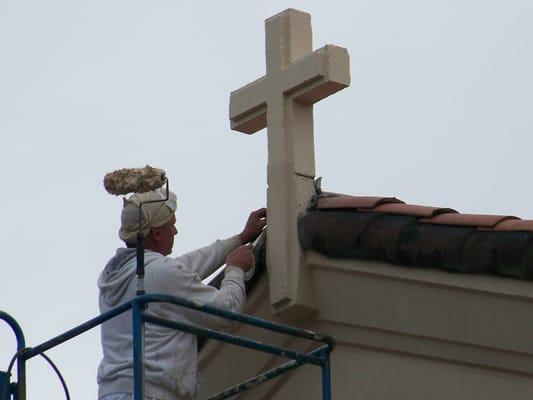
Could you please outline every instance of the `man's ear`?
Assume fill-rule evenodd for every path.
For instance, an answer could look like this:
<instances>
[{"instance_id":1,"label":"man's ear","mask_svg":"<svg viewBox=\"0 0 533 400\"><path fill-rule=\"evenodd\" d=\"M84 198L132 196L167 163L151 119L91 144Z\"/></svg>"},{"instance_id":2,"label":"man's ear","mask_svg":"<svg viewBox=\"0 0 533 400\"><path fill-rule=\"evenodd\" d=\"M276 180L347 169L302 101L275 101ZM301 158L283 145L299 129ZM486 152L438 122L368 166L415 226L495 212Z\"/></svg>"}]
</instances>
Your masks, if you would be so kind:
<instances>
[{"instance_id":1,"label":"man's ear","mask_svg":"<svg viewBox=\"0 0 533 400\"><path fill-rule=\"evenodd\" d=\"M161 233L159 228L157 227L151 229L150 233L152 237L155 242L159 242L161 237Z\"/></svg>"}]
</instances>

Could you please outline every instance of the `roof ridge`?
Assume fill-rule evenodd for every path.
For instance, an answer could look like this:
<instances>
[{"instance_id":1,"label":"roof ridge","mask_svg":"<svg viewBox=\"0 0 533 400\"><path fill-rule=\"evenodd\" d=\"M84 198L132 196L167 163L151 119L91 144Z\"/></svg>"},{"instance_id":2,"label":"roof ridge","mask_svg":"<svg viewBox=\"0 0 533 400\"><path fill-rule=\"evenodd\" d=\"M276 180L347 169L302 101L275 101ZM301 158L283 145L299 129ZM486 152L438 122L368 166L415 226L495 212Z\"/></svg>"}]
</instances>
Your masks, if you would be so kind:
<instances>
[{"instance_id":1,"label":"roof ridge","mask_svg":"<svg viewBox=\"0 0 533 400\"><path fill-rule=\"evenodd\" d=\"M323 210L338 210L349 209L364 212L371 212L415 217L422 223L440 225L472 227L482 230L486 230L502 232L519 231L533 232L533 220L524 220L515 216L483 214L471 214L461 213L451 208L409 204L395 197L371 196L353 196L330 192L323 192L316 202L316 209Z\"/></svg>"}]
</instances>

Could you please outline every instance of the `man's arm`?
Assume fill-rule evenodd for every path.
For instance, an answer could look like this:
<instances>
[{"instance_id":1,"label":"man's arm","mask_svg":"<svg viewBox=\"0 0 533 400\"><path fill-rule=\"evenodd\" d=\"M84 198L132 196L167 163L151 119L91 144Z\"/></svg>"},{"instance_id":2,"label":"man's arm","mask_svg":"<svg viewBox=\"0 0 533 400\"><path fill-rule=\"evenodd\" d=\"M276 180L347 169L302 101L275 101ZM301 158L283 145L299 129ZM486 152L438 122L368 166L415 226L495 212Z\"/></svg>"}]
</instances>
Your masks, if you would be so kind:
<instances>
[{"instance_id":1,"label":"man's arm","mask_svg":"<svg viewBox=\"0 0 533 400\"><path fill-rule=\"evenodd\" d=\"M249 216L245 225L241 233L225 240L218 240L210 245L194 251L185 254L176 258L178 262L189 267L191 271L199 275L200 279L204 279L212 273L223 264L231 251L244 244L249 243L256 239L266 225L266 208L262 208L252 212Z\"/></svg>"},{"instance_id":2,"label":"man's arm","mask_svg":"<svg viewBox=\"0 0 533 400\"><path fill-rule=\"evenodd\" d=\"M189 283L187 298L201 304L208 305L229 311L242 313L246 299L246 294L244 280L244 272L241 268L231 267L227 271L219 289L203 284L195 273ZM186 318L192 323L196 325L208 328L225 330L231 327L232 321L224 318L216 317L210 314L204 313L189 309L185 313Z\"/></svg>"},{"instance_id":3,"label":"man's arm","mask_svg":"<svg viewBox=\"0 0 533 400\"><path fill-rule=\"evenodd\" d=\"M191 272L197 274L202 279L204 279L222 265L223 265L229 253L242 244L241 240L237 234L227 239L219 240L216 241L210 245L201 248L182 255L174 259L180 264L188 267Z\"/></svg>"},{"instance_id":4,"label":"man's arm","mask_svg":"<svg viewBox=\"0 0 533 400\"><path fill-rule=\"evenodd\" d=\"M153 269L149 286L155 286L153 290L159 293L181 296L200 304L204 304L234 312L242 312L246 298L244 279L244 272L250 268L253 263L252 245L248 244L237 248L227 257L228 267L219 289L203 284L198 274L192 272L186 267L168 259L167 263L171 262L171 267L166 266L157 270ZM190 309L164 304L160 305L151 307L151 311L164 318L172 319L181 317L196 325L216 329L228 329L233 321Z\"/></svg>"}]
</instances>

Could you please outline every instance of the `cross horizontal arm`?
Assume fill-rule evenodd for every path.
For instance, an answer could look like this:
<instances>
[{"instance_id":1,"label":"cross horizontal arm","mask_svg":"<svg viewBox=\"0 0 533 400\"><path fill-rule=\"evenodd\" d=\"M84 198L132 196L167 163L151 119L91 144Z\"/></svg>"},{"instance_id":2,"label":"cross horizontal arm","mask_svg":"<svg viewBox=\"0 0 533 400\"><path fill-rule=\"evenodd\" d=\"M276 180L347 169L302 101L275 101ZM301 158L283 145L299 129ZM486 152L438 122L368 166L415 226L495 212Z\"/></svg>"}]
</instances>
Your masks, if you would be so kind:
<instances>
[{"instance_id":1,"label":"cross horizontal arm","mask_svg":"<svg viewBox=\"0 0 533 400\"><path fill-rule=\"evenodd\" d=\"M266 120L267 104L266 95L268 88L268 78L265 76L231 93L230 100L230 113L231 129L250 134L254 133L262 128L266 127Z\"/></svg>"},{"instance_id":2,"label":"cross horizontal arm","mask_svg":"<svg viewBox=\"0 0 533 400\"><path fill-rule=\"evenodd\" d=\"M283 91L285 95L291 95L293 100L308 104L313 104L350 85L349 60L348 51L344 48L332 45L326 45L300 60L289 67L286 71Z\"/></svg>"},{"instance_id":3,"label":"cross horizontal arm","mask_svg":"<svg viewBox=\"0 0 533 400\"><path fill-rule=\"evenodd\" d=\"M286 96L292 96L293 100L308 104L313 104L350 85L349 62L349 56L346 49L332 45L327 45L306 56L301 58L284 70L276 71L253 82L232 93L230 99L230 113L231 129L251 134L265 127L267 122L266 118L267 108L269 100L277 98L281 93Z\"/></svg>"}]
</instances>

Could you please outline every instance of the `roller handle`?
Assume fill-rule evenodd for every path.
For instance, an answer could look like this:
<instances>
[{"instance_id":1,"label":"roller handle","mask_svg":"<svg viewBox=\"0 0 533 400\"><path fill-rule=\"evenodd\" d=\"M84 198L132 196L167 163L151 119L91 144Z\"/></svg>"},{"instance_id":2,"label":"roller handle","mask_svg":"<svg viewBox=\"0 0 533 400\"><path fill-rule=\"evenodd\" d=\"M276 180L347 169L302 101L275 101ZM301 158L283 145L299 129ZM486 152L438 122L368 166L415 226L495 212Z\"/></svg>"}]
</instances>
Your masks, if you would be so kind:
<instances>
[{"instance_id":1,"label":"roller handle","mask_svg":"<svg viewBox=\"0 0 533 400\"><path fill-rule=\"evenodd\" d=\"M145 294L144 285L144 276L145 272L144 265L144 236L140 231L137 235L136 252L137 266L136 264L137 284L137 290L136 294L139 296Z\"/></svg>"}]
</instances>

